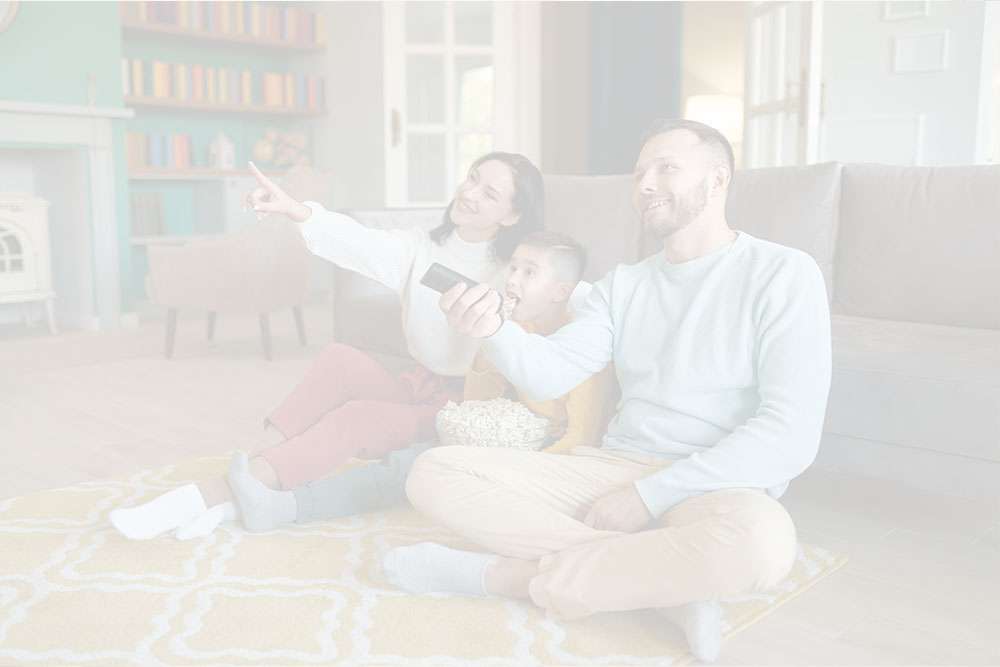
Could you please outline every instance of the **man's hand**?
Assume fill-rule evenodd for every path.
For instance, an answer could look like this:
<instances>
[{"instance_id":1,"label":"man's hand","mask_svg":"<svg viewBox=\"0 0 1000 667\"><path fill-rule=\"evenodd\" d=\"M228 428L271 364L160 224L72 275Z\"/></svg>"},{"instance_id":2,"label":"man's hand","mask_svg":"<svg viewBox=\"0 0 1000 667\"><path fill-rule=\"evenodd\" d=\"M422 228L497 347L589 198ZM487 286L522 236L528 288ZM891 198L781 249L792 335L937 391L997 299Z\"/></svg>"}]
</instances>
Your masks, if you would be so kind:
<instances>
[{"instance_id":1,"label":"man's hand","mask_svg":"<svg viewBox=\"0 0 1000 667\"><path fill-rule=\"evenodd\" d=\"M440 298L439 306L446 315L450 326L459 332L475 338L485 338L498 331L503 322L499 311L502 299L499 293L488 285L483 283L469 287L463 283L459 283L444 293Z\"/></svg>"},{"instance_id":2,"label":"man's hand","mask_svg":"<svg viewBox=\"0 0 1000 667\"><path fill-rule=\"evenodd\" d=\"M247 197L247 205L258 215L258 220L268 213L280 213L299 223L303 222L311 216L311 211L309 207L295 200L270 179L265 176L251 161L249 165L251 171L258 181L258 185Z\"/></svg>"},{"instance_id":3,"label":"man's hand","mask_svg":"<svg viewBox=\"0 0 1000 667\"><path fill-rule=\"evenodd\" d=\"M648 525L653 518L633 484L629 484L621 489L610 493L602 497L593 503L584 520L587 526L600 530L618 531L632 533L640 530Z\"/></svg>"}]
</instances>

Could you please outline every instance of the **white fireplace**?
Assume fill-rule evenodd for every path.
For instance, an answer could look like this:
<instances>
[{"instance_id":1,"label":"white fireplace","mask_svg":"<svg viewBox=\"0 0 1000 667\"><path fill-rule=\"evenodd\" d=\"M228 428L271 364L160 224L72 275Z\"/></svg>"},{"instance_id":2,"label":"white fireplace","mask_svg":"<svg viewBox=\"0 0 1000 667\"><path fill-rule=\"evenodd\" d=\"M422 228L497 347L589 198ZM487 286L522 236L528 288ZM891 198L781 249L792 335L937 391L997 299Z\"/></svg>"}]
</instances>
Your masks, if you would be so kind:
<instances>
[{"instance_id":1,"label":"white fireplace","mask_svg":"<svg viewBox=\"0 0 1000 667\"><path fill-rule=\"evenodd\" d=\"M115 328L121 324L121 285L119 265L119 222L116 211L117 185L113 155L113 122L131 117L133 112L127 109L25 103L0 100L0 190L10 189L9 181L28 186L27 194L49 200L48 218L51 276L50 291L54 292L55 318L66 328L104 329ZM18 280L28 280L25 276L15 279L11 273L6 279L11 286ZM0 227L8 214L0 209ZM0 309L17 307L0 302ZM5 278L0 278L0 293L4 287ZM4 164L9 169L4 181ZM37 252L39 243L32 241Z\"/></svg>"}]
</instances>

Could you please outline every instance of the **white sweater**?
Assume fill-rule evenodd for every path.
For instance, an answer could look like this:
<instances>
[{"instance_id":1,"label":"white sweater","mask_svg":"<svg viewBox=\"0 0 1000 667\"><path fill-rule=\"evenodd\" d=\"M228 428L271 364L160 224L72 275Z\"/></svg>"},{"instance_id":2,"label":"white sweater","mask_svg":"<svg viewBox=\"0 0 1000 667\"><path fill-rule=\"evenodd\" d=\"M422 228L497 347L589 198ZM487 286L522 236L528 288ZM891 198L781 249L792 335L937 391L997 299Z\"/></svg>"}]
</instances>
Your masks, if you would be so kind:
<instances>
[{"instance_id":1,"label":"white sweater","mask_svg":"<svg viewBox=\"0 0 1000 667\"><path fill-rule=\"evenodd\" d=\"M674 265L661 252L635 265L619 266L597 283L574 320L547 338L526 333L514 322L506 322L483 346L491 360L514 384L538 400L558 397L613 360L623 394L603 443L604 448L674 459L673 465L634 484L654 517L692 495L726 488L747 487L765 489L775 498L815 459L821 435L831 375L830 319L825 286L817 263L805 253L740 233L734 242L714 253Z\"/></svg>"},{"instance_id":2,"label":"white sweater","mask_svg":"<svg viewBox=\"0 0 1000 667\"><path fill-rule=\"evenodd\" d=\"M450 376L465 376L481 343L452 331L438 305L440 294L419 283L421 278L432 263L437 262L480 282L495 282L501 265L494 257L491 242L471 243L463 241L455 231L440 246L424 230L379 230L366 227L346 215L329 211L316 202L305 202L312 211L312 216L299 226L309 251L318 256L377 281L393 290L399 295L402 305L402 323L409 352L415 360L436 374Z\"/></svg>"}]
</instances>

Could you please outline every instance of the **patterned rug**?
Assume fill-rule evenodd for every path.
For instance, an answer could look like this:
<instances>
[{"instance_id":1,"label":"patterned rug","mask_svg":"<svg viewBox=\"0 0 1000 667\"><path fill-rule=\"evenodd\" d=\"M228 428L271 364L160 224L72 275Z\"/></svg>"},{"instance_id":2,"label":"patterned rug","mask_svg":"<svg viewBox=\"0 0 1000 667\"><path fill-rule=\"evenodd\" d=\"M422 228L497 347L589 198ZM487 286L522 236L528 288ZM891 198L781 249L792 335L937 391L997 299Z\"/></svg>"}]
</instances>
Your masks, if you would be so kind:
<instances>
[{"instance_id":1,"label":"patterned rug","mask_svg":"<svg viewBox=\"0 0 1000 667\"><path fill-rule=\"evenodd\" d=\"M142 502L180 484L222 474L228 459L215 457L139 473L128 479L79 485L0 501L0 664L81 665L298 665L302 664L499 666L550 665L681 665L692 661L681 635L655 611L605 614L574 622L556 622L526 603L439 595L414 597L387 586L376 565L391 547L428 540L469 547L453 535L431 525L409 508L253 535L230 523L204 539L181 542L168 535L146 542L127 541L106 522L109 510ZM792 574L777 590L725 603L725 633L727 637L757 621L843 565L847 558L805 545Z\"/></svg>"}]
</instances>

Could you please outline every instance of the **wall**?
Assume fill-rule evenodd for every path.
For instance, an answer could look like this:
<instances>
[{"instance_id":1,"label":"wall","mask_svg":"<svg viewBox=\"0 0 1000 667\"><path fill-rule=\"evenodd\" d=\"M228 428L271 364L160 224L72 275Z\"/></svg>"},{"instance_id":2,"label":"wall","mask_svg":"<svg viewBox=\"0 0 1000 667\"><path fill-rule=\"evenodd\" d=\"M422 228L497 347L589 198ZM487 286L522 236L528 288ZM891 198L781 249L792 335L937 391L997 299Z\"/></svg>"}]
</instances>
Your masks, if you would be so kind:
<instances>
[{"instance_id":1,"label":"wall","mask_svg":"<svg viewBox=\"0 0 1000 667\"><path fill-rule=\"evenodd\" d=\"M589 172L593 174L617 174L631 171L644 133L656 118L679 116L680 107L682 3L615 2L617 3L591 3L591 116Z\"/></svg>"},{"instance_id":2,"label":"wall","mask_svg":"<svg viewBox=\"0 0 1000 667\"><path fill-rule=\"evenodd\" d=\"M541 28L540 71L541 85L540 108L541 169L547 173L570 174L584 174L588 172L590 113L590 21L591 11L588 3L564 2L543 2L541 6Z\"/></svg>"},{"instance_id":3,"label":"wall","mask_svg":"<svg viewBox=\"0 0 1000 667\"><path fill-rule=\"evenodd\" d=\"M681 95L682 101L693 95L722 94L742 97L744 88L745 28L747 4L738 2L689 2L684 4L682 35L682 66Z\"/></svg>"},{"instance_id":4,"label":"wall","mask_svg":"<svg viewBox=\"0 0 1000 667\"><path fill-rule=\"evenodd\" d=\"M317 167L332 172L334 199L331 205L340 208L367 208L384 206L385 197L382 53L382 5L376 2L337 2L324 4L329 30L329 44L323 69L328 81L332 82L327 97L328 115L325 121L317 121L315 131Z\"/></svg>"},{"instance_id":5,"label":"wall","mask_svg":"<svg viewBox=\"0 0 1000 667\"><path fill-rule=\"evenodd\" d=\"M724 133L732 145L737 166L742 162L742 103L745 82L744 75L746 18L749 5L739 2L689 2L684 5L682 37L681 113L690 118L711 124ZM690 109L687 102L690 97L703 95L726 96L734 103L730 113L724 105L719 109Z\"/></svg>"},{"instance_id":6,"label":"wall","mask_svg":"<svg viewBox=\"0 0 1000 667\"><path fill-rule=\"evenodd\" d=\"M971 163L975 161L984 37L983 33L985 2L930 2L930 16L896 21L882 20L883 2L824 3L823 79L826 86L821 159L938 165ZM892 68L892 37L936 33L949 30L947 70L896 74ZM924 113L924 125L921 137L914 118Z\"/></svg>"},{"instance_id":7,"label":"wall","mask_svg":"<svg viewBox=\"0 0 1000 667\"><path fill-rule=\"evenodd\" d=\"M83 105L88 103L88 76L94 76L94 102L97 106L122 107L122 94L119 76L121 44L117 2L21 2L15 20L0 37L0 99L57 104Z\"/></svg>"},{"instance_id":8,"label":"wall","mask_svg":"<svg viewBox=\"0 0 1000 667\"><path fill-rule=\"evenodd\" d=\"M542 2L541 114L542 170L551 173L586 174L611 174L631 171L642 135L655 118L677 116L680 110L681 55L680 44L683 3L602 2L586 3L560 3Z\"/></svg>"}]
</instances>

